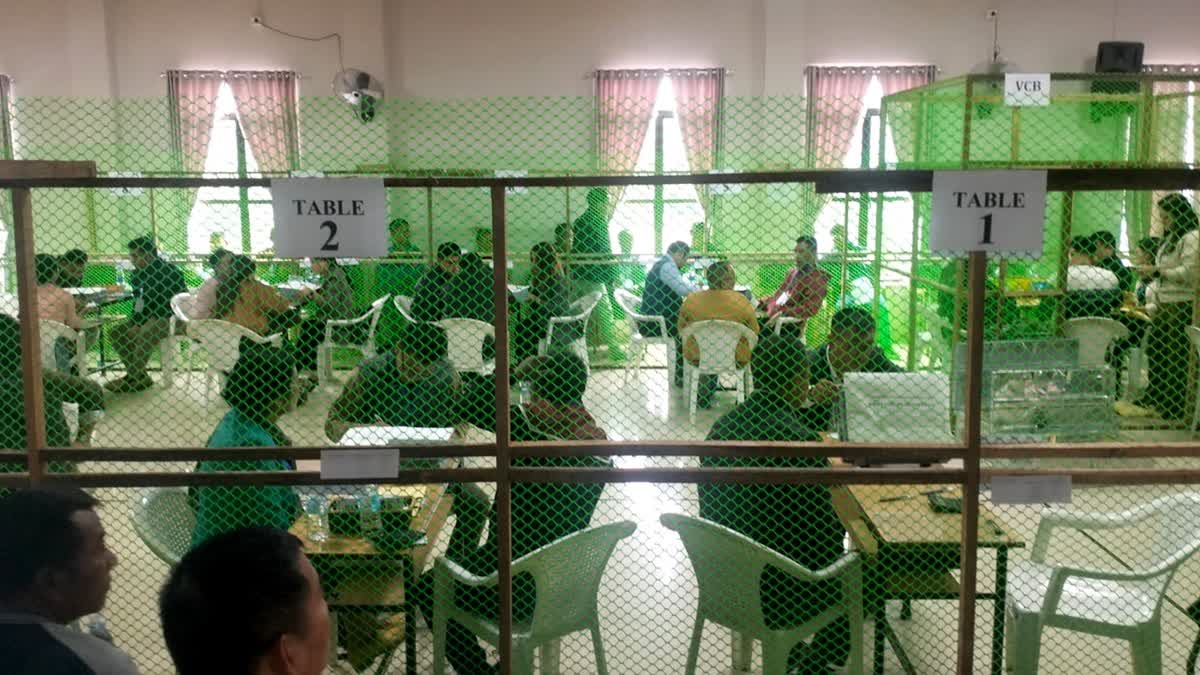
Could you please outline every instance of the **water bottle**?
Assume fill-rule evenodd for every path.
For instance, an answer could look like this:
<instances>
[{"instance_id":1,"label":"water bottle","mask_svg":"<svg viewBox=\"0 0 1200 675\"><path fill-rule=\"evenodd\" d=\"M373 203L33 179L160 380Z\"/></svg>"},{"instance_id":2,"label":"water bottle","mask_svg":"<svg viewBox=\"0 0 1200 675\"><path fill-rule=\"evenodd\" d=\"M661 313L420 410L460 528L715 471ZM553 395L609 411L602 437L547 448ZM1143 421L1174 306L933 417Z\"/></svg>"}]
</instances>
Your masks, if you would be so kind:
<instances>
[{"instance_id":1,"label":"water bottle","mask_svg":"<svg viewBox=\"0 0 1200 675\"><path fill-rule=\"evenodd\" d=\"M311 496L305 503L304 508L309 530L308 537L310 541L317 543L324 542L329 538L326 529L324 516L325 506L323 497L317 496Z\"/></svg>"},{"instance_id":2,"label":"water bottle","mask_svg":"<svg viewBox=\"0 0 1200 675\"><path fill-rule=\"evenodd\" d=\"M88 622L86 626L87 632L93 636L106 642L113 643L113 638L107 626L105 617L101 614L96 614Z\"/></svg>"},{"instance_id":3,"label":"water bottle","mask_svg":"<svg viewBox=\"0 0 1200 675\"><path fill-rule=\"evenodd\" d=\"M117 264L115 268L115 282L117 286L124 287L126 286L125 273L123 265Z\"/></svg>"}]
</instances>

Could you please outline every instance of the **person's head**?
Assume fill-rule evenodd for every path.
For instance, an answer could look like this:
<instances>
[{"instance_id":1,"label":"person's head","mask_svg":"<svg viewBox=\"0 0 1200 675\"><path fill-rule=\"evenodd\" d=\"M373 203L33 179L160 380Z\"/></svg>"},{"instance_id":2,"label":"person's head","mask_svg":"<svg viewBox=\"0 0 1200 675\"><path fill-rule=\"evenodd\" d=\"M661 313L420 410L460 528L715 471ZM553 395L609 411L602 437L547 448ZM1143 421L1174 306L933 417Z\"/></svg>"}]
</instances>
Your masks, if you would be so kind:
<instances>
[{"instance_id":1,"label":"person's head","mask_svg":"<svg viewBox=\"0 0 1200 675\"><path fill-rule=\"evenodd\" d=\"M238 359L227 377L222 396L229 406L248 418L272 424L296 405L296 368L294 360L287 350L270 345L243 341Z\"/></svg>"},{"instance_id":2,"label":"person's head","mask_svg":"<svg viewBox=\"0 0 1200 675\"><path fill-rule=\"evenodd\" d=\"M594 211L602 211L607 208L608 200L608 192L606 188L597 187L588 190L586 198L588 210Z\"/></svg>"},{"instance_id":3,"label":"person's head","mask_svg":"<svg viewBox=\"0 0 1200 675\"><path fill-rule=\"evenodd\" d=\"M828 343L828 356L833 366L841 373L862 371L875 347L875 337L876 325L873 316L867 309L860 307L847 307L837 311L832 317Z\"/></svg>"},{"instance_id":4,"label":"person's head","mask_svg":"<svg viewBox=\"0 0 1200 675\"><path fill-rule=\"evenodd\" d=\"M444 242L437 247L436 256L436 265L444 272L451 275L456 274L459 270L461 255L461 248L457 243L451 242Z\"/></svg>"},{"instance_id":5,"label":"person's head","mask_svg":"<svg viewBox=\"0 0 1200 675\"><path fill-rule=\"evenodd\" d=\"M573 225L568 222L563 222L556 225L554 232L554 246L560 254L565 254L570 253L573 247L574 239Z\"/></svg>"},{"instance_id":6,"label":"person's head","mask_svg":"<svg viewBox=\"0 0 1200 675\"><path fill-rule=\"evenodd\" d=\"M1187 197L1179 193L1171 193L1158 201L1158 206L1162 210L1164 218L1164 238L1168 240L1177 240L1185 234L1200 227L1200 219Z\"/></svg>"},{"instance_id":7,"label":"person's head","mask_svg":"<svg viewBox=\"0 0 1200 675\"><path fill-rule=\"evenodd\" d=\"M710 265L706 270L706 278L708 286L710 290L732 290L736 284L736 275L734 270L732 264L727 261L719 261Z\"/></svg>"},{"instance_id":8,"label":"person's head","mask_svg":"<svg viewBox=\"0 0 1200 675\"><path fill-rule=\"evenodd\" d=\"M625 255L629 255L632 253L634 241L633 233L627 229L623 229L617 233L618 244L620 252Z\"/></svg>"},{"instance_id":9,"label":"person's head","mask_svg":"<svg viewBox=\"0 0 1200 675\"><path fill-rule=\"evenodd\" d=\"M491 256L493 252L493 237L491 228L476 228L474 234L474 244L475 252L482 256Z\"/></svg>"},{"instance_id":10,"label":"person's head","mask_svg":"<svg viewBox=\"0 0 1200 675\"><path fill-rule=\"evenodd\" d=\"M254 278L256 267L254 260L247 256L230 254L220 263L224 268L224 273L218 276L218 282L213 310L213 316L220 318L227 316L236 303L245 282Z\"/></svg>"},{"instance_id":11,"label":"person's head","mask_svg":"<svg viewBox=\"0 0 1200 675\"><path fill-rule=\"evenodd\" d=\"M85 251L78 249L72 249L63 254L59 259L60 269L64 285L72 286L81 284L88 260L88 255Z\"/></svg>"},{"instance_id":12,"label":"person's head","mask_svg":"<svg viewBox=\"0 0 1200 675\"><path fill-rule=\"evenodd\" d=\"M588 377L587 367L579 356L570 350L560 348L549 351L546 356L539 359L537 366L532 373L530 388L532 397L557 405L582 405Z\"/></svg>"},{"instance_id":13,"label":"person's head","mask_svg":"<svg viewBox=\"0 0 1200 675\"><path fill-rule=\"evenodd\" d=\"M816 239L810 236L801 236L796 239L794 250L795 262L798 267L803 267L807 265L815 265L817 261L817 255L818 251Z\"/></svg>"},{"instance_id":14,"label":"person's head","mask_svg":"<svg viewBox=\"0 0 1200 675\"><path fill-rule=\"evenodd\" d=\"M760 339L751 356L751 365L756 389L761 389L783 398L796 407L800 407L807 398L809 367L809 359L803 343L794 337L770 334Z\"/></svg>"},{"instance_id":15,"label":"person's head","mask_svg":"<svg viewBox=\"0 0 1200 675\"><path fill-rule=\"evenodd\" d=\"M676 241L667 246L666 252L671 259L680 270L684 267L687 258L690 253L690 247L686 242L680 241Z\"/></svg>"},{"instance_id":16,"label":"person's head","mask_svg":"<svg viewBox=\"0 0 1200 675\"><path fill-rule=\"evenodd\" d=\"M212 269L215 278L220 279L229 274L230 262L235 254L228 250L223 248L218 248L210 253L207 259L208 266Z\"/></svg>"},{"instance_id":17,"label":"person's head","mask_svg":"<svg viewBox=\"0 0 1200 675\"><path fill-rule=\"evenodd\" d=\"M7 375L19 374L21 370L21 357L20 326L16 319L7 314L0 314L0 374Z\"/></svg>"},{"instance_id":18,"label":"person's head","mask_svg":"<svg viewBox=\"0 0 1200 675\"><path fill-rule=\"evenodd\" d=\"M1135 258L1134 263L1144 265L1150 265L1154 263L1157 254L1162 242L1160 238L1154 237L1147 237L1138 241L1133 253Z\"/></svg>"},{"instance_id":19,"label":"person's head","mask_svg":"<svg viewBox=\"0 0 1200 675\"><path fill-rule=\"evenodd\" d=\"M95 508L99 503L95 498L75 488L39 488L16 492L0 501L0 606L9 611L28 612L65 624L101 610L104 606L117 558L106 545L104 529Z\"/></svg>"},{"instance_id":20,"label":"person's head","mask_svg":"<svg viewBox=\"0 0 1200 675\"><path fill-rule=\"evenodd\" d=\"M318 675L326 668L330 634L330 619L317 572L304 554L301 541L284 530L258 527L230 531L210 538L189 551L172 571L160 594L159 609L165 642L179 675L206 675L224 673L231 675Z\"/></svg>"},{"instance_id":21,"label":"person's head","mask_svg":"<svg viewBox=\"0 0 1200 675\"><path fill-rule=\"evenodd\" d=\"M136 269L143 269L150 265L157 256L157 247L152 238L148 236L142 236L134 239L128 242L128 248L130 260Z\"/></svg>"},{"instance_id":22,"label":"person's head","mask_svg":"<svg viewBox=\"0 0 1200 675\"><path fill-rule=\"evenodd\" d=\"M313 258L311 267L314 274L324 277L329 275L333 269L339 266L335 258Z\"/></svg>"},{"instance_id":23,"label":"person's head","mask_svg":"<svg viewBox=\"0 0 1200 675\"><path fill-rule=\"evenodd\" d=\"M448 351L448 338L444 329L432 323L409 323L401 332L395 348L398 367L410 378L422 378L430 372L434 364L446 358Z\"/></svg>"},{"instance_id":24,"label":"person's head","mask_svg":"<svg viewBox=\"0 0 1200 675\"><path fill-rule=\"evenodd\" d=\"M1116 257L1118 244L1116 236L1113 232L1105 230L1101 230L1090 235L1094 242L1095 258L1098 260L1104 260L1110 258Z\"/></svg>"},{"instance_id":25,"label":"person's head","mask_svg":"<svg viewBox=\"0 0 1200 675\"><path fill-rule=\"evenodd\" d=\"M61 270L59 260L56 256L45 254L35 255L35 271L36 283L40 285L56 283L59 278Z\"/></svg>"},{"instance_id":26,"label":"person's head","mask_svg":"<svg viewBox=\"0 0 1200 675\"><path fill-rule=\"evenodd\" d=\"M403 249L410 243L411 233L410 223L405 218L397 218L390 221L388 226L389 236L389 242L392 249L398 251Z\"/></svg>"},{"instance_id":27,"label":"person's head","mask_svg":"<svg viewBox=\"0 0 1200 675\"><path fill-rule=\"evenodd\" d=\"M1096 257L1096 249L1095 240L1090 236L1076 236L1071 239L1069 261L1071 265L1092 265Z\"/></svg>"},{"instance_id":28,"label":"person's head","mask_svg":"<svg viewBox=\"0 0 1200 675\"><path fill-rule=\"evenodd\" d=\"M559 256L554 246L548 242L539 242L532 247L530 252L531 274L532 279L542 279L560 273L561 267Z\"/></svg>"}]
</instances>

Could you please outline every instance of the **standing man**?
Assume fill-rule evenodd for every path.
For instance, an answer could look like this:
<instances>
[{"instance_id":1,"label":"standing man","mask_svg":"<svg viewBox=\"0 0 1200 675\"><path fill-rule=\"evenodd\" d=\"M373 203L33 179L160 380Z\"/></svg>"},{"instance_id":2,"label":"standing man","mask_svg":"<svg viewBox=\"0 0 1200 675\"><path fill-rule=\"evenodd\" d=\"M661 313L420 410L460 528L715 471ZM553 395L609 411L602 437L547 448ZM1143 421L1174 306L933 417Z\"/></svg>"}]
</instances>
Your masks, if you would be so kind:
<instances>
[{"instance_id":1,"label":"standing man","mask_svg":"<svg viewBox=\"0 0 1200 675\"><path fill-rule=\"evenodd\" d=\"M437 321L443 318L446 301L446 294L451 279L458 273L461 257L461 249L456 242L444 242L437 247L436 264L425 273L415 287L412 308L413 317L418 321L428 322Z\"/></svg>"},{"instance_id":2,"label":"standing man","mask_svg":"<svg viewBox=\"0 0 1200 675\"><path fill-rule=\"evenodd\" d=\"M719 261L709 266L705 273L709 289L695 292L687 296L680 310L678 322L678 331L681 336L688 326L696 322L710 320L723 320L742 324L758 334L759 326L754 308L744 295L734 290L736 283L736 275L732 266L728 261ZM697 405L703 409L711 406L712 398L718 387L718 377L714 375L705 375L700 378ZM694 339L690 339L683 345L684 356L690 364L698 364L700 356L699 348ZM750 360L750 346L744 338L737 347L736 359L738 366L745 366Z\"/></svg>"},{"instance_id":3,"label":"standing man","mask_svg":"<svg viewBox=\"0 0 1200 675\"><path fill-rule=\"evenodd\" d=\"M813 316L821 309L828 290L829 277L827 273L817 267L817 244L815 238L808 236L797 237L794 250L796 267L789 272L784 282L775 293L762 299L761 304L765 307L769 322L774 322L783 317L799 318L806 321ZM804 324L786 326L784 332L803 340Z\"/></svg>"},{"instance_id":4,"label":"standing man","mask_svg":"<svg viewBox=\"0 0 1200 675\"><path fill-rule=\"evenodd\" d=\"M130 277L133 294L133 311L128 321L114 326L110 333L114 348L123 361L126 373L124 377L106 384L108 390L117 393L131 393L148 389L153 383L147 372L147 361L158 343L169 335L172 312L170 301L173 296L187 291L183 275L178 267L160 258L153 239L147 236L134 239L128 245L130 259L135 269Z\"/></svg>"},{"instance_id":5,"label":"standing man","mask_svg":"<svg viewBox=\"0 0 1200 675\"><path fill-rule=\"evenodd\" d=\"M607 345L611 360L621 360L625 357L617 342L613 323L612 300L612 289L617 270L611 262L613 254L609 230L608 193L605 188L591 188L587 194L587 209L574 222L572 252L590 259L572 265L571 276L574 283L573 297L581 297L595 291L601 291L600 301L593 310L589 324L589 345L596 346L602 343Z\"/></svg>"},{"instance_id":6,"label":"standing man","mask_svg":"<svg viewBox=\"0 0 1200 675\"><path fill-rule=\"evenodd\" d=\"M132 659L105 640L67 626L104 608L117 558L106 545L104 528L95 509L99 501L76 488L24 490L0 500L0 662L8 675L135 675L139 672Z\"/></svg>"},{"instance_id":7,"label":"standing man","mask_svg":"<svg viewBox=\"0 0 1200 675\"><path fill-rule=\"evenodd\" d=\"M669 245L665 253L651 268L646 277L645 289L640 312L652 316L660 316L664 317L667 334L676 341L673 384L678 387L682 385L683 374L682 367L682 348L679 343L678 330L679 315L685 296L697 290L682 277L681 271L690 252L688 244L682 241L676 241ZM643 324L638 327L641 334L648 337L661 337L657 324Z\"/></svg>"}]
</instances>

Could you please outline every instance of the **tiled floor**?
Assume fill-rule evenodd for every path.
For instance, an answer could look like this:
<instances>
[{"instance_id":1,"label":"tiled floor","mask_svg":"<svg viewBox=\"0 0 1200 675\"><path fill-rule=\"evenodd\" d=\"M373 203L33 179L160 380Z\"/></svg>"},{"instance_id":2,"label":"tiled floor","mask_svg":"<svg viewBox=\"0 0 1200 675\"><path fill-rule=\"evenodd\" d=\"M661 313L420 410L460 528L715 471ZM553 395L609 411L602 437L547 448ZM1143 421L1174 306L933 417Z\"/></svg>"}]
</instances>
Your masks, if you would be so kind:
<instances>
[{"instance_id":1,"label":"tiled floor","mask_svg":"<svg viewBox=\"0 0 1200 675\"><path fill-rule=\"evenodd\" d=\"M679 539L657 522L663 512L697 513L695 487L687 485L613 484L606 487L593 524L629 519L639 526L634 535L620 544L605 576L600 599L605 646L611 673L682 673L695 607L695 580ZM106 614L108 625L121 647L134 655L144 673L170 673L156 617L156 594L167 570L137 537L129 518L134 489L100 489L109 537L121 558ZM625 382L624 370L594 370L586 402L613 439L700 439L718 416L732 407L733 393L722 393L714 410L700 411L693 424L678 390L668 388L663 369L649 369ZM181 378L174 386L114 400L96 435L96 446L181 447L202 445L226 407L215 398L205 403L201 377ZM911 620L898 620L898 606L889 607L898 635L921 673L953 672L956 656L957 603L952 601L916 602ZM1043 640L1042 673L1130 673L1129 649L1121 642L1049 630ZM1171 584L1163 608L1164 672L1183 672L1183 663L1196 630L1181 610L1200 596L1200 562L1189 561ZM1068 537L1060 555L1093 567L1116 566L1106 549L1126 561L1134 561L1145 549L1145 533L1089 539ZM1171 490L1163 488L1079 488L1074 491L1074 509L1113 511L1144 502ZM316 391L306 406L284 419L283 426L297 444L328 444L322 433L323 416L337 390ZM730 644L727 630L711 626L705 633L699 672L730 672ZM1039 507L996 507L1004 527L1031 543L1037 530ZM991 602L980 602L977 608L975 661L978 672L986 672L990 663ZM563 672L580 673L594 670L590 644L582 634L563 642ZM1087 465L1110 467L1177 466L1180 461L1100 460ZM994 557L986 551L980 555L980 588L992 588ZM431 652L429 633L419 630L420 672L429 672ZM689 458L659 460L631 457L618 460L623 465L693 463ZM1173 437L1165 432L1140 432L1127 440L1160 440ZM886 672L900 672L899 662L887 651ZM184 463L154 468L186 470ZM1013 558L1027 558L1027 549L1014 551ZM803 528L805 524L780 522L781 527ZM127 469L147 470L146 465L125 465ZM403 672L401 663L392 663L393 672ZM1041 462L1041 466L1060 466L1064 462ZM871 624L867 623L868 650Z\"/></svg>"}]
</instances>

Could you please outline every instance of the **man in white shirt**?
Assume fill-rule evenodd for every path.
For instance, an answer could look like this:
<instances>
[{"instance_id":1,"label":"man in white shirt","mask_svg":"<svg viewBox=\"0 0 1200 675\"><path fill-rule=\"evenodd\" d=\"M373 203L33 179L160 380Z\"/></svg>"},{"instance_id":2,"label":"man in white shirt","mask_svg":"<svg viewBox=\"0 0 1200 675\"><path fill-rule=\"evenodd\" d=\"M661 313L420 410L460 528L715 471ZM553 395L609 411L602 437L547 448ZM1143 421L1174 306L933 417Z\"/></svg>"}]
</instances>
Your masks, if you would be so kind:
<instances>
[{"instance_id":1,"label":"man in white shirt","mask_svg":"<svg viewBox=\"0 0 1200 675\"><path fill-rule=\"evenodd\" d=\"M1111 271L1094 264L1095 248L1095 239L1091 237L1081 236L1072 238L1067 279L1067 293L1065 297L1065 319L1088 316L1097 317L1109 317L1121 306L1121 292L1120 283L1116 275Z\"/></svg>"},{"instance_id":2,"label":"man in white shirt","mask_svg":"<svg viewBox=\"0 0 1200 675\"><path fill-rule=\"evenodd\" d=\"M669 245L664 256L653 265L647 274L644 294L640 311L644 314L655 316L662 316L665 320L667 334L676 340L675 386L682 386L682 349L678 342L677 326L681 306L686 295L698 290L683 278L681 271L690 252L690 246L682 241L676 241ZM658 337L660 328L655 324L644 324L638 327L642 335Z\"/></svg>"}]
</instances>

